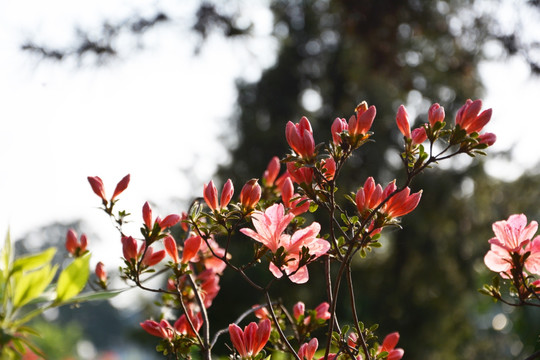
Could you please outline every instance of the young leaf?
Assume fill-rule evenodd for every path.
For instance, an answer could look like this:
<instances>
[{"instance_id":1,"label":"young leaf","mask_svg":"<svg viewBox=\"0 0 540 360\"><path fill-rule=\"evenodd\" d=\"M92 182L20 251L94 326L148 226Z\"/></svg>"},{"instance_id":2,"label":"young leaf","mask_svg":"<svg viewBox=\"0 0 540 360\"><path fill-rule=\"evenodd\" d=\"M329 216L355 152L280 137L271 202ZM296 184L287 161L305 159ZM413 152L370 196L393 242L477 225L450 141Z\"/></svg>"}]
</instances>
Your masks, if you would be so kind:
<instances>
[{"instance_id":1,"label":"young leaf","mask_svg":"<svg viewBox=\"0 0 540 360\"><path fill-rule=\"evenodd\" d=\"M85 286L89 276L89 267L90 253L76 259L61 272L57 284L57 294L56 303L64 303L80 293Z\"/></svg>"},{"instance_id":2,"label":"young leaf","mask_svg":"<svg viewBox=\"0 0 540 360\"><path fill-rule=\"evenodd\" d=\"M52 247L42 252L37 254L21 257L14 261L12 269L12 273L19 271L27 271L35 269L43 266L51 261L54 256L56 252L56 248Z\"/></svg>"},{"instance_id":3,"label":"young leaf","mask_svg":"<svg viewBox=\"0 0 540 360\"><path fill-rule=\"evenodd\" d=\"M26 274L19 275L17 281L15 281L15 287L13 299L13 304L15 307L19 307L23 306L35 298L41 295L42 293L53 279L56 272L57 266L51 267L49 263L47 265L35 271L30 272Z\"/></svg>"}]
</instances>

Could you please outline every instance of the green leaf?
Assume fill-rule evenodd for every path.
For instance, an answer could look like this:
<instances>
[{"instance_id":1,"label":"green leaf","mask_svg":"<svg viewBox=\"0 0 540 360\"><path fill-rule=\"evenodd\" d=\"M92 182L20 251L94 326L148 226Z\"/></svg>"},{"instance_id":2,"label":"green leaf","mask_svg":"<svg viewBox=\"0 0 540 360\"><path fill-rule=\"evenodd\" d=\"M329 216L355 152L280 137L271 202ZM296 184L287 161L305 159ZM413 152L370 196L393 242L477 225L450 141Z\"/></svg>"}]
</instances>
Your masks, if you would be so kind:
<instances>
[{"instance_id":1,"label":"green leaf","mask_svg":"<svg viewBox=\"0 0 540 360\"><path fill-rule=\"evenodd\" d=\"M80 293L85 286L89 276L89 267L90 253L76 259L61 272L57 284L57 295L56 302L61 303L68 301Z\"/></svg>"},{"instance_id":2,"label":"green leaf","mask_svg":"<svg viewBox=\"0 0 540 360\"><path fill-rule=\"evenodd\" d=\"M106 300L114 297L118 295L125 290L116 290L114 291L87 292L83 293L76 296L67 301L67 303L79 303L93 301Z\"/></svg>"},{"instance_id":3,"label":"green leaf","mask_svg":"<svg viewBox=\"0 0 540 360\"><path fill-rule=\"evenodd\" d=\"M309 207L309 212L314 213L316 210L317 212L318 206L318 205L312 202Z\"/></svg>"},{"instance_id":4,"label":"green leaf","mask_svg":"<svg viewBox=\"0 0 540 360\"><path fill-rule=\"evenodd\" d=\"M19 258L13 262L12 273L19 271L27 271L35 269L43 266L50 263L56 252L56 248L52 247L40 253L34 255L30 255Z\"/></svg>"},{"instance_id":5,"label":"green leaf","mask_svg":"<svg viewBox=\"0 0 540 360\"><path fill-rule=\"evenodd\" d=\"M7 279L10 269L10 265L12 257L12 249L10 235L9 229L6 234L4 245L4 246L1 253L2 271L3 279Z\"/></svg>"},{"instance_id":6,"label":"green leaf","mask_svg":"<svg viewBox=\"0 0 540 360\"><path fill-rule=\"evenodd\" d=\"M49 263L47 265L38 270L16 276L15 287L13 299L13 305L16 307L20 307L28 303L28 302L41 295L42 293L53 279L57 269L56 264L52 269Z\"/></svg>"}]
</instances>

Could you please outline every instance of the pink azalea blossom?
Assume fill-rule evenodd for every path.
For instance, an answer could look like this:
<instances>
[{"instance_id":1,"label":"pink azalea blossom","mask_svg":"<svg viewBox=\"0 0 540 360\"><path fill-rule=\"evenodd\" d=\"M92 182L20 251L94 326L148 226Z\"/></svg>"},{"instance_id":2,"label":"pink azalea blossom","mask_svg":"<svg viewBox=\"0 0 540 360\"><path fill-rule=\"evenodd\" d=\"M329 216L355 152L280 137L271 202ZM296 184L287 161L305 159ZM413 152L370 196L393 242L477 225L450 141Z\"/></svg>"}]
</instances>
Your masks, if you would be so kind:
<instances>
[{"instance_id":1,"label":"pink azalea blossom","mask_svg":"<svg viewBox=\"0 0 540 360\"><path fill-rule=\"evenodd\" d=\"M485 264L490 270L508 275L513 266L512 261L512 253L518 253L522 255L526 252L530 252L529 256L525 261L524 267L531 273L540 275L540 235L532 239L538 228L538 223L534 221L527 225L527 217L524 214L512 215L506 220L498 221L494 223L492 227L496 236L488 241L492 246L484 258Z\"/></svg>"},{"instance_id":2,"label":"pink azalea blossom","mask_svg":"<svg viewBox=\"0 0 540 360\"><path fill-rule=\"evenodd\" d=\"M534 220L527 226L527 218L523 213L518 215L511 215L508 219L495 222L492 227L495 237L489 240L489 243L497 245L509 252L517 252L531 239L538 229L538 223Z\"/></svg>"},{"instance_id":3,"label":"pink azalea blossom","mask_svg":"<svg viewBox=\"0 0 540 360\"><path fill-rule=\"evenodd\" d=\"M256 210L252 216L252 221L256 231L248 228L240 229L241 232L266 246L274 253L281 247L283 247L286 255L286 264L278 268L274 263L270 263L269 268L273 275L279 278L283 275L283 272L288 275L291 281L297 283L303 283L307 282L309 278L308 271L306 266L299 267L299 254L304 246L309 249L309 254L317 258L325 254L330 248L328 241L316 237L320 230L320 225L316 222L305 228L296 231L293 235L283 234L290 221L294 218L294 214L285 214L285 210L283 204L274 204L263 212Z\"/></svg>"}]
</instances>

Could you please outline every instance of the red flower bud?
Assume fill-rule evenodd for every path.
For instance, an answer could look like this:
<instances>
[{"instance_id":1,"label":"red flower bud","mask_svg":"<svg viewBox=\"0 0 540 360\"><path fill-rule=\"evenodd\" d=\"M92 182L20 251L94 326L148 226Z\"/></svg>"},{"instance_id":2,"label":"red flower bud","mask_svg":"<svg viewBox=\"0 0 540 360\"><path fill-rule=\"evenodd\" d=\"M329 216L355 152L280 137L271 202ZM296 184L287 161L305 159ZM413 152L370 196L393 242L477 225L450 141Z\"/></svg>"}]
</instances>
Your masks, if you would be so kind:
<instances>
[{"instance_id":1,"label":"red flower bud","mask_svg":"<svg viewBox=\"0 0 540 360\"><path fill-rule=\"evenodd\" d=\"M292 181L288 176L283 183L281 187L281 195L283 204L287 207L290 207L290 200L292 199L294 192L294 187Z\"/></svg>"},{"instance_id":2,"label":"red flower bud","mask_svg":"<svg viewBox=\"0 0 540 360\"><path fill-rule=\"evenodd\" d=\"M333 143L336 145L340 144L342 140L340 134L341 133L348 130L348 125L345 119L343 118L336 118L333 123L331 127L332 139Z\"/></svg>"},{"instance_id":3,"label":"red flower bud","mask_svg":"<svg viewBox=\"0 0 540 360\"><path fill-rule=\"evenodd\" d=\"M171 257L174 263L178 264L180 261L179 257L178 250L175 239L170 235L167 235L164 239L164 245L165 249L170 257Z\"/></svg>"},{"instance_id":4,"label":"red flower bud","mask_svg":"<svg viewBox=\"0 0 540 360\"><path fill-rule=\"evenodd\" d=\"M107 279L107 272L106 272L104 264L102 262L98 262L96 266L95 271L96 276L101 283L106 283Z\"/></svg>"},{"instance_id":5,"label":"red flower bud","mask_svg":"<svg viewBox=\"0 0 540 360\"><path fill-rule=\"evenodd\" d=\"M203 193L204 199L209 208L213 211L218 209L219 207L218 200L218 196L217 189L214 184L213 181L210 181L207 186L206 183L203 188Z\"/></svg>"},{"instance_id":6,"label":"red flower bud","mask_svg":"<svg viewBox=\"0 0 540 360\"><path fill-rule=\"evenodd\" d=\"M269 163L266 170L264 172L263 177L264 183L266 186L270 186L274 185L274 183L279 173L281 165L278 157L274 156Z\"/></svg>"},{"instance_id":7,"label":"red flower bud","mask_svg":"<svg viewBox=\"0 0 540 360\"><path fill-rule=\"evenodd\" d=\"M428 112L428 120L429 122L432 127L438 122L443 122L445 117L445 113L444 108L437 103L436 103L432 105L431 106Z\"/></svg>"},{"instance_id":8,"label":"red flower bud","mask_svg":"<svg viewBox=\"0 0 540 360\"><path fill-rule=\"evenodd\" d=\"M66 238L65 246L67 251L72 255L76 257L83 255L86 251L88 243L86 235L84 234L81 235L80 241L78 241L76 232L72 229L69 229L67 233Z\"/></svg>"},{"instance_id":9,"label":"red flower bud","mask_svg":"<svg viewBox=\"0 0 540 360\"><path fill-rule=\"evenodd\" d=\"M94 176L94 177L89 176L87 178L95 194L99 196L104 202L107 202L105 194L103 182L98 176Z\"/></svg>"},{"instance_id":10,"label":"red flower bud","mask_svg":"<svg viewBox=\"0 0 540 360\"><path fill-rule=\"evenodd\" d=\"M411 136L413 145L418 145L424 142L427 138L427 134L423 125L420 127L413 130Z\"/></svg>"},{"instance_id":11,"label":"red flower bud","mask_svg":"<svg viewBox=\"0 0 540 360\"><path fill-rule=\"evenodd\" d=\"M300 316L304 315L305 311L305 305L302 301L298 302L293 306L293 317L297 320L299 320Z\"/></svg>"},{"instance_id":12,"label":"red flower bud","mask_svg":"<svg viewBox=\"0 0 540 360\"><path fill-rule=\"evenodd\" d=\"M145 203L143 206L142 212L143 220L148 229L152 230L153 226L152 215L152 211L150 206L148 202L145 202Z\"/></svg>"},{"instance_id":13,"label":"red flower bud","mask_svg":"<svg viewBox=\"0 0 540 360\"><path fill-rule=\"evenodd\" d=\"M120 181L117 185L115 189L114 193L111 199L111 201L112 201L126 189L130 181L130 174L128 174L122 179Z\"/></svg>"},{"instance_id":14,"label":"red flower bud","mask_svg":"<svg viewBox=\"0 0 540 360\"><path fill-rule=\"evenodd\" d=\"M232 182L229 178L225 184L224 184L221 195L220 202L220 208L226 208L233 196L234 192L234 187Z\"/></svg>"},{"instance_id":15,"label":"red flower bud","mask_svg":"<svg viewBox=\"0 0 540 360\"><path fill-rule=\"evenodd\" d=\"M327 159L323 159L321 162L323 175L327 181L331 181L334 177L336 169L336 164L334 159L333 158L329 158Z\"/></svg>"},{"instance_id":16,"label":"red flower bud","mask_svg":"<svg viewBox=\"0 0 540 360\"><path fill-rule=\"evenodd\" d=\"M155 252L153 248L152 247L148 247L142 261L142 264L146 266L153 266L157 264L162 260L163 260L166 255L166 254L165 250L160 250Z\"/></svg>"},{"instance_id":17,"label":"red flower bud","mask_svg":"<svg viewBox=\"0 0 540 360\"><path fill-rule=\"evenodd\" d=\"M496 141L496 135L492 133L484 133L478 137L478 141L489 146L492 146Z\"/></svg>"},{"instance_id":18,"label":"red flower bud","mask_svg":"<svg viewBox=\"0 0 540 360\"><path fill-rule=\"evenodd\" d=\"M261 188L256 179L250 179L244 186L241 191L240 196L240 202L244 208L249 210L253 209L258 202L261 196Z\"/></svg>"},{"instance_id":19,"label":"red flower bud","mask_svg":"<svg viewBox=\"0 0 540 360\"><path fill-rule=\"evenodd\" d=\"M202 238L199 236L193 236L187 239L186 239L184 243L184 247L182 257L182 262L183 264L187 263L193 259L197 254L201 246L202 242Z\"/></svg>"},{"instance_id":20,"label":"red flower bud","mask_svg":"<svg viewBox=\"0 0 540 360\"><path fill-rule=\"evenodd\" d=\"M351 136L365 135L370 129L376 115L376 109L373 105L368 108L367 103L364 101L356 107L354 115L350 117L348 125L348 129Z\"/></svg>"},{"instance_id":21,"label":"red flower bud","mask_svg":"<svg viewBox=\"0 0 540 360\"><path fill-rule=\"evenodd\" d=\"M297 168L294 163L287 163L287 170L290 176L293 181L299 184L305 183L307 184L311 184L313 180L313 176L314 172L312 168L304 167Z\"/></svg>"},{"instance_id":22,"label":"red flower bud","mask_svg":"<svg viewBox=\"0 0 540 360\"><path fill-rule=\"evenodd\" d=\"M122 241L123 249L123 255L125 260L130 261L133 259L137 259L139 254L138 253L138 247L137 242L134 238L130 236L128 237L124 236L121 240Z\"/></svg>"},{"instance_id":23,"label":"red flower bud","mask_svg":"<svg viewBox=\"0 0 540 360\"><path fill-rule=\"evenodd\" d=\"M400 131L403 135L403 136L407 138L411 138L411 134L410 125L408 119L408 114L404 106L402 105L401 104L397 112L396 119L397 125Z\"/></svg>"},{"instance_id":24,"label":"red flower bud","mask_svg":"<svg viewBox=\"0 0 540 360\"><path fill-rule=\"evenodd\" d=\"M159 220L158 223L160 227L161 231L171 227L175 225L179 222L181 218L179 215L175 214L171 214L166 216L163 220Z\"/></svg>"},{"instance_id":25,"label":"red flower bud","mask_svg":"<svg viewBox=\"0 0 540 360\"><path fill-rule=\"evenodd\" d=\"M158 323L152 320L147 320L139 324L145 331L154 336L170 340L172 340L174 336L174 329L166 320L162 320Z\"/></svg>"},{"instance_id":26,"label":"red flower bud","mask_svg":"<svg viewBox=\"0 0 540 360\"><path fill-rule=\"evenodd\" d=\"M302 117L299 123L295 124L289 121L286 126L286 138L289 145L300 157L305 158L311 158L314 154L315 149L315 145L313 137L312 127L309 121L306 117Z\"/></svg>"}]
</instances>

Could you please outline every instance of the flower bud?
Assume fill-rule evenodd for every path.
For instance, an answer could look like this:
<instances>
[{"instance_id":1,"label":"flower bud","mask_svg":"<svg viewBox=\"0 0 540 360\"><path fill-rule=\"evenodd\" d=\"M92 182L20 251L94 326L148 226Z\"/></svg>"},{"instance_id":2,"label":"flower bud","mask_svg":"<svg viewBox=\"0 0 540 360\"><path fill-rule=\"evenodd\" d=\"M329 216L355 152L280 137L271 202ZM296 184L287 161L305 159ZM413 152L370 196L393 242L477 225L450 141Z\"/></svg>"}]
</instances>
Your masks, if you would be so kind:
<instances>
[{"instance_id":1,"label":"flower bud","mask_svg":"<svg viewBox=\"0 0 540 360\"><path fill-rule=\"evenodd\" d=\"M105 284L107 280L107 272L106 272L104 264L102 262L98 262L95 269L95 274L99 281L101 283Z\"/></svg>"},{"instance_id":2,"label":"flower bud","mask_svg":"<svg viewBox=\"0 0 540 360\"><path fill-rule=\"evenodd\" d=\"M430 108L428 112L428 120L431 126L433 127L438 122L443 122L445 117L445 115L444 108L437 103L434 103Z\"/></svg>"},{"instance_id":3,"label":"flower bud","mask_svg":"<svg viewBox=\"0 0 540 360\"><path fill-rule=\"evenodd\" d=\"M147 228L151 231L153 227L152 216L152 211L150 206L148 202L145 202L145 203L143 206L142 212L143 220Z\"/></svg>"},{"instance_id":4,"label":"flower bud","mask_svg":"<svg viewBox=\"0 0 540 360\"><path fill-rule=\"evenodd\" d=\"M290 207L290 203L292 196L293 198L294 191L294 187L292 181L288 176L283 182L283 183L281 187L281 195L283 204L287 207Z\"/></svg>"},{"instance_id":5,"label":"flower bud","mask_svg":"<svg viewBox=\"0 0 540 360\"><path fill-rule=\"evenodd\" d=\"M314 172L312 168L304 167L297 168L294 163L287 163L287 170L289 174L291 179L295 182L299 184L305 183L307 184L311 184L313 180L313 176Z\"/></svg>"},{"instance_id":6,"label":"flower bud","mask_svg":"<svg viewBox=\"0 0 540 360\"><path fill-rule=\"evenodd\" d=\"M84 254L86 250L88 243L86 235L84 234L81 235L80 241L78 241L76 232L73 229L69 229L67 233L66 238L65 246L67 251L73 256L78 257Z\"/></svg>"},{"instance_id":7,"label":"flower bud","mask_svg":"<svg viewBox=\"0 0 540 360\"><path fill-rule=\"evenodd\" d=\"M163 240L165 249L167 253L172 259L174 263L178 264L180 261L179 257L178 250L175 239L171 235L167 235Z\"/></svg>"},{"instance_id":8,"label":"flower bud","mask_svg":"<svg viewBox=\"0 0 540 360\"><path fill-rule=\"evenodd\" d=\"M488 146L492 146L496 141L496 135L493 133L485 133L481 135L478 138L479 143L482 143L487 145Z\"/></svg>"},{"instance_id":9,"label":"flower bud","mask_svg":"<svg viewBox=\"0 0 540 360\"><path fill-rule=\"evenodd\" d=\"M179 215L175 214L171 214L166 216L163 220L160 220L156 219L159 225L161 230L164 230L171 227L175 225L179 222L181 218Z\"/></svg>"},{"instance_id":10,"label":"flower bud","mask_svg":"<svg viewBox=\"0 0 540 360\"><path fill-rule=\"evenodd\" d=\"M330 306L329 307L329 303L325 302L323 302L315 308L316 314L316 319L321 319L325 320L330 319L331 315L328 311Z\"/></svg>"},{"instance_id":11,"label":"flower bud","mask_svg":"<svg viewBox=\"0 0 540 360\"><path fill-rule=\"evenodd\" d=\"M274 184L274 183L279 173L281 165L278 157L274 156L269 163L266 170L265 170L263 175L264 185L269 186L275 185Z\"/></svg>"},{"instance_id":12,"label":"flower bud","mask_svg":"<svg viewBox=\"0 0 540 360\"><path fill-rule=\"evenodd\" d=\"M158 323L152 320L146 320L139 325L148 333L154 336L169 340L172 340L174 336L174 329L166 320L162 320Z\"/></svg>"},{"instance_id":13,"label":"flower bud","mask_svg":"<svg viewBox=\"0 0 540 360\"><path fill-rule=\"evenodd\" d=\"M130 179L130 174L128 174L118 183L112 196L111 201L114 201L116 197L122 193L127 187L129 183Z\"/></svg>"},{"instance_id":14,"label":"flower bud","mask_svg":"<svg viewBox=\"0 0 540 360\"><path fill-rule=\"evenodd\" d=\"M256 179L250 179L244 186L241 191L240 196L240 202L244 209L252 210L258 202L261 196L261 188Z\"/></svg>"},{"instance_id":15,"label":"flower bud","mask_svg":"<svg viewBox=\"0 0 540 360\"><path fill-rule=\"evenodd\" d=\"M427 138L427 134L423 125L420 127L413 130L411 136L413 145L418 145L424 142Z\"/></svg>"},{"instance_id":16,"label":"flower bud","mask_svg":"<svg viewBox=\"0 0 540 360\"><path fill-rule=\"evenodd\" d=\"M317 338L314 338L309 341L309 343L305 343L301 345L298 352L298 356L303 360L305 359L310 360L312 360L315 355L316 352L319 344Z\"/></svg>"},{"instance_id":17,"label":"flower bud","mask_svg":"<svg viewBox=\"0 0 540 360\"><path fill-rule=\"evenodd\" d=\"M137 260L138 256L138 247L137 242L134 238L130 236L128 237L124 236L121 240L122 242L124 259L128 260L126 261L130 261L133 259Z\"/></svg>"},{"instance_id":18,"label":"flower bud","mask_svg":"<svg viewBox=\"0 0 540 360\"><path fill-rule=\"evenodd\" d=\"M217 210L219 207L218 200L218 196L217 189L214 184L213 181L210 181L207 186L205 183L203 190L203 193L204 199L209 208L213 211Z\"/></svg>"},{"instance_id":19,"label":"flower bud","mask_svg":"<svg viewBox=\"0 0 540 360\"><path fill-rule=\"evenodd\" d=\"M224 184L221 195L220 202L220 208L226 208L232 198L232 197L234 193L234 189L232 181L229 178L225 184Z\"/></svg>"},{"instance_id":20,"label":"flower bud","mask_svg":"<svg viewBox=\"0 0 540 360\"><path fill-rule=\"evenodd\" d=\"M286 138L289 145L300 157L305 158L309 158L313 157L315 149L315 145L313 137L313 133L311 125L309 121L306 117L302 117L299 123L295 124L289 121L286 126Z\"/></svg>"},{"instance_id":21,"label":"flower bud","mask_svg":"<svg viewBox=\"0 0 540 360\"><path fill-rule=\"evenodd\" d=\"M409 139L411 138L411 134L410 125L408 119L408 114L404 106L400 105L398 109L396 117L396 121L398 128L403 135L405 137Z\"/></svg>"},{"instance_id":22,"label":"flower bud","mask_svg":"<svg viewBox=\"0 0 540 360\"><path fill-rule=\"evenodd\" d=\"M302 302L297 302L293 307L293 317L297 320L299 320L300 316L304 315L305 311L305 304Z\"/></svg>"},{"instance_id":23,"label":"flower bud","mask_svg":"<svg viewBox=\"0 0 540 360\"><path fill-rule=\"evenodd\" d=\"M185 264L192 260L197 254L201 246L202 242L202 238L199 236L192 236L185 240L184 245L184 247L182 257L182 263Z\"/></svg>"},{"instance_id":24,"label":"flower bud","mask_svg":"<svg viewBox=\"0 0 540 360\"><path fill-rule=\"evenodd\" d=\"M153 247L148 247L142 261L142 264L146 266L153 266L157 264L163 260L166 255L166 254L165 250L154 251Z\"/></svg>"},{"instance_id":25,"label":"flower bud","mask_svg":"<svg viewBox=\"0 0 540 360\"><path fill-rule=\"evenodd\" d=\"M103 201L105 203L107 202L105 194L103 182L98 176L94 176L94 177L89 176L87 178L95 194L99 196Z\"/></svg>"},{"instance_id":26,"label":"flower bud","mask_svg":"<svg viewBox=\"0 0 540 360\"><path fill-rule=\"evenodd\" d=\"M331 181L334 177L336 169L336 165L335 160L331 157L327 159L323 159L321 162L323 175L327 181Z\"/></svg>"},{"instance_id":27,"label":"flower bud","mask_svg":"<svg viewBox=\"0 0 540 360\"><path fill-rule=\"evenodd\" d=\"M373 105L368 108L367 103L364 101L356 107L354 115L350 117L348 125L348 129L351 136L365 135L370 129L374 120L376 113L376 109Z\"/></svg>"},{"instance_id":28,"label":"flower bud","mask_svg":"<svg viewBox=\"0 0 540 360\"><path fill-rule=\"evenodd\" d=\"M343 118L336 118L333 123L331 127L332 139L333 143L336 145L340 144L342 140L340 134L341 133L348 130L348 125L345 119Z\"/></svg>"}]
</instances>

